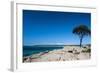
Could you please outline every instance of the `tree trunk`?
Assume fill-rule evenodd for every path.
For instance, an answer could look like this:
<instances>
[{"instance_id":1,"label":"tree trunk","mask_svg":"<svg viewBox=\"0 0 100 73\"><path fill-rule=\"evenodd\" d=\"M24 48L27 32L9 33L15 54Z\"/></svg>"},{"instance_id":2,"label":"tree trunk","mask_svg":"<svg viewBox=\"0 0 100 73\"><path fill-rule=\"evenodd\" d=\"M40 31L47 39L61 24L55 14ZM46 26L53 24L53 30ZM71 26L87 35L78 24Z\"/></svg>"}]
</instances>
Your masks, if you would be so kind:
<instances>
[{"instance_id":1,"label":"tree trunk","mask_svg":"<svg viewBox=\"0 0 100 73\"><path fill-rule=\"evenodd\" d=\"M80 47L82 47L82 40L83 38L81 36L80 41Z\"/></svg>"}]
</instances>

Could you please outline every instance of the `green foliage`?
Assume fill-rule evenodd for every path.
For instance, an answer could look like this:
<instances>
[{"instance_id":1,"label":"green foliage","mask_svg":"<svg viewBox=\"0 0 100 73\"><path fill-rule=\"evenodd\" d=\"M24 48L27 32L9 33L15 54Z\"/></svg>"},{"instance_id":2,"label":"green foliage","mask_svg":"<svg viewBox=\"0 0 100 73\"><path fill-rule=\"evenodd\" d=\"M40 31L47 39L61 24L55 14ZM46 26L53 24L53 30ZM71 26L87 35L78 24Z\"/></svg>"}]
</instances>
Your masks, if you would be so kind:
<instances>
[{"instance_id":1,"label":"green foliage","mask_svg":"<svg viewBox=\"0 0 100 73\"><path fill-rule=\"evenodd\" d=\"M91 51L91 49L86 49L81 51L84 53L90 53Z\"/></svg>"},{"instance_id":2,"label":"green foliage","mask_svg":"<svg viewBox=\"0 0 100 73\"><path fill-rule=\"evenodd\" d=\"M90 35L91 33L90 29L85 25L80 25L76 27L75 27L73 31L73 33L79 35L79 37Z\"/></svg>"},{"instance_id":3,"label":"green foliage","mask_svg":"<svg viewBox=\"0 0 100 73\"><path fill-rule=\"evenodd\" d=\"M79 36L80 40L80 48L82 45L82 41L85 35L86 36L91 35L91 32L89 28L85 25L80 25L76 27L73 29L73 34L75 34Z\"/></svg>"}]
</instances>

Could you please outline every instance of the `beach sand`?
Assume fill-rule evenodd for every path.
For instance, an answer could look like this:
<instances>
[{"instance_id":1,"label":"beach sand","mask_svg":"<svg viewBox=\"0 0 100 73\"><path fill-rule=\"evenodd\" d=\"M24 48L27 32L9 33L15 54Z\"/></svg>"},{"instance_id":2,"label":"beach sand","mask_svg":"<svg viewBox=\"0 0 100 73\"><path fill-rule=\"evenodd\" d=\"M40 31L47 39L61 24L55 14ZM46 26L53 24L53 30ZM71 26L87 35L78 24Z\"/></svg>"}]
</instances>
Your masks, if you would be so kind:
<instances>
[{"instance_id":1,"label":"beach sand","mask_svg":"<svg viewBox=\"0 0 100 73\"><path fill-rule=\"evenodd\" d=\"M64 48L62 49L55 50L47 52L40 53L38 54L34 54L30 56L26 57L26 60L24 57L25 61L24 59L25 64L27 62L40 62L53 61L66 61L79 60L87 60L91 58L91 54L90 53L92 52L81 52L84 51L88 49L90 49L90 47L88 48L81 48L78 46L64 46Z\"/></svg>"}]
</instances>

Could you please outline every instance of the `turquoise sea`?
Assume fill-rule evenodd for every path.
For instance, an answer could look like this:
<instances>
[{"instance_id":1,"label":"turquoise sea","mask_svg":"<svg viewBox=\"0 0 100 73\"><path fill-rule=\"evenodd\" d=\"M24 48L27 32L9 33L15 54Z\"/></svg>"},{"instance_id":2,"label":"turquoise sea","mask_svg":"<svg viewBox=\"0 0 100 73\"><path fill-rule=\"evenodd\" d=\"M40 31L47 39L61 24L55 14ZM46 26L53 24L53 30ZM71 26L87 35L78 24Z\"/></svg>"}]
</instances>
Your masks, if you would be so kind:
<instances>
[{"instance_id":1,"label":"turquoise sea","mask_svg":"<svg viewBox=\"0 0 100 73\"><path fill-rule=\"evenodd\" d=\"M33 55L31 54L36 54L42 52L51 51L57 49L63 49L64 45L36 45L34 46L23 46L23 57Z\"/></svg>"}]
</instances>

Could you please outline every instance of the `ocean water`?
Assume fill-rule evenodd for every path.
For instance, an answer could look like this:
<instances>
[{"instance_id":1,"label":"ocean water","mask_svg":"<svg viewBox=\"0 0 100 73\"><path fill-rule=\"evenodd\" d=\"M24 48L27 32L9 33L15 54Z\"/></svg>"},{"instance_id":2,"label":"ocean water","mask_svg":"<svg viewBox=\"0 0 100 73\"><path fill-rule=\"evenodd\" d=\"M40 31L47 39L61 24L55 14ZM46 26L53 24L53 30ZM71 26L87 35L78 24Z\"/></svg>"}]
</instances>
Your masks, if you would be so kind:
<instances>
[{"instance_id":1,"label":"ocean water","mask_svg":"<svg viewBox=\"0 0 100 73\"><path fill-rule=\"evenodd\" d=\"M57 49L63 49L64 45L45 45L41 46L39 45L37 46L23 46L23 56L29 56L33 54L37 54L41 52L51 51Z\"/></svg>"}]
</instances>

